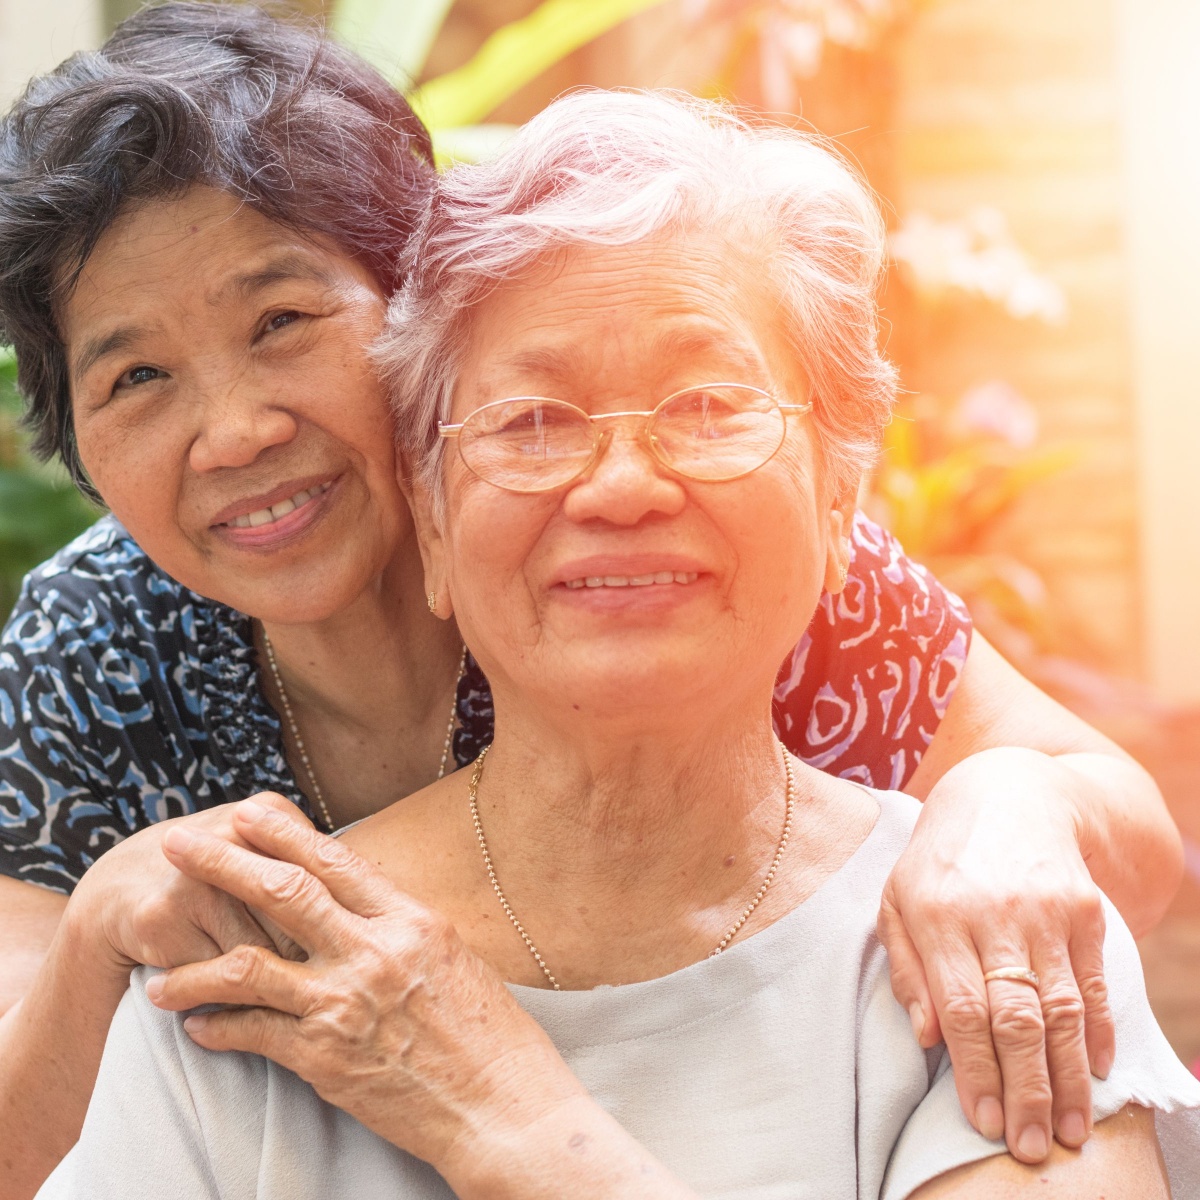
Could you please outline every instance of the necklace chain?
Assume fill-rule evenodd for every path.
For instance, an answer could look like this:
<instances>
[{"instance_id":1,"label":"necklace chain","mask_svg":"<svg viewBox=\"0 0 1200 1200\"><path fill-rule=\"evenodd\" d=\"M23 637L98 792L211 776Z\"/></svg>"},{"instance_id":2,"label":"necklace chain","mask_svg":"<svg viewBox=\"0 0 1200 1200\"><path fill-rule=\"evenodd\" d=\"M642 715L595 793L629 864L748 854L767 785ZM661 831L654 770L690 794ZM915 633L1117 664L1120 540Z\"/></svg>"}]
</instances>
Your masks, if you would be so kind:
<instances>
[{"instance_id":1,"label":"necklace chain","mask_svg":"<svg viewBox=\"0 0 1200 1200\"><path fill-rule=\"evenodd\" d=\"M302 763L319 812L330 833L336 828L322 790L317 779L278 667L273 647L265 627L260 626L269 667L284 710L284 714L297 752ZM444 777L449 760L453 736L457 719L458 686L465 672L467 651L464 644L460 657L447 728L437 776L439 780Z\"/></svg>"},{"instance_id":2,"label":"necklace chain","mask_svg":"<svg viewBox=\"0 0 1200 1200\"><path fill-rule=\"evenodd\" d=\"M477 794L490 744L482 750L476 760L468 785L470 813L489 881L507 917L519 935L553 990L561 990L560 986L510 905L500 885L488 847L479 812ZM786 778L786 803L784 825L773 859L758 890L738 918L709 954L709 958L719 955L733 940L760 904L776 875L789 840L795 808L795 786L791 756L781 744Z\"/></svg>"}]
</instances>

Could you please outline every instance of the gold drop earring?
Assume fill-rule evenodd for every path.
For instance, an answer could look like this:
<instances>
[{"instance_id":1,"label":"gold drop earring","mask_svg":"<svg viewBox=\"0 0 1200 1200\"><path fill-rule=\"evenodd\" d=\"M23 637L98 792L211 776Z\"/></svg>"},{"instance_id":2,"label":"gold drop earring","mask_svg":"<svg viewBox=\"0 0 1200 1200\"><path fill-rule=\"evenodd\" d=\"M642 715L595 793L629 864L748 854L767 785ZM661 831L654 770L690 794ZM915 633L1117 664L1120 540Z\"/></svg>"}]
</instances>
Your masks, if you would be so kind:
<instances>
[{"instance_id":1,"label":"gold drop earring","mask_svg":"<svg viewBox=\"0 0 1200 1200\"><path fill-rule=\"evenodd\" d=\"M429 610L432 614L437 615L437 597L435 592L431 591L427 595L427 603Z\"/></svg>"}]
</instances>

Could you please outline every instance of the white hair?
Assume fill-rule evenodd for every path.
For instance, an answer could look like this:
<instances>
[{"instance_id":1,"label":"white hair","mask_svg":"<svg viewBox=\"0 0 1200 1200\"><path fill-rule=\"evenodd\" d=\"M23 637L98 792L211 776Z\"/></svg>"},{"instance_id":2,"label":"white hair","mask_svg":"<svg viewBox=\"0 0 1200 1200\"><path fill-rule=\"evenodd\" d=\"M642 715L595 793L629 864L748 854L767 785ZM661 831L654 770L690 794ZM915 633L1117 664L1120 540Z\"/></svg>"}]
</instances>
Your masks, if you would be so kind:
<instances>
[{"instance_id":1,"label":"white hair","mask_svg":"<svg viewBox=\"0 0 1200 1200\"><path fill-rule=\"evenodd\" d=\"M838 489L852 486L874 458L895 397L896 372L879 351L876 293L884 262L884 228L877 206L857 176L816 137L782 127L753 124L725 106L674 93L584 90L557 99L517 133L497 158L482 164L455 167L445 175L408 253L406 282L392 300L376 357L393 399L398 437L419 478L440 505L442 451L436 421L447 421L461 365L470 343L472 310L500 284L523 278L558 250L585 245L629 246L657 235L744 227L762 231L765 269L779 291L781 328L808 383L823 456Z\"/></svg>"}]
</instances>

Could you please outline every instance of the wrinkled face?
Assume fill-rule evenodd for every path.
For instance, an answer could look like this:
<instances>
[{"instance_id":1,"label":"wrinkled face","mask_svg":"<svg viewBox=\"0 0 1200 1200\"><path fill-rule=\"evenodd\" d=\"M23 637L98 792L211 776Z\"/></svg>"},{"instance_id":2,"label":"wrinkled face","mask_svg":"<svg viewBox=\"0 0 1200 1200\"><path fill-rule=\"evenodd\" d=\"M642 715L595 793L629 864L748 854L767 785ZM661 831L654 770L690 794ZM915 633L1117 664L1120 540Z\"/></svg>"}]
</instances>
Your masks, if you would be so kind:
<instances>
[{"instance_id":1,"label":"wrinkled face","mask_svg":"<svg viewBox=\"0 0 1200 1200\"><path fill-rule=\"evenodd\" d=\"M152 203L124 215L105 232L61 312L80 458L103 499L152 559L186 586L252 615L287 623L323 619L339 612L376 578L411 531L409 513L395 482L393 441L385 398L365 352L380 329L386 302L371 274L353 260L269 221L222 193L198 187L176 200Z\"/></svg>"},{"instance_id":2,"label":"wrinkled face","mask_svg":"<svg viewBox=\"0 0 1200 1200\"><path fill-rule=\"evenodd\" d=\"M586 475L550 493L516 495L472 475L451 442L445 461L445 515L437 522L427 496L416 497L430 586L448 594L465 637L493 684L498 706L531 701L555 712L568 705L598 718L619 711L695 712L695 704L752 703L766 710L777 665L802 634L824 585L836 588L851 500L830 494L810 416L790 415L784 445L768 463L741 479L709 484L682 478L660 463L639 438L637 419L605 421L613 439ZM712 234L626 247L571 250L552 271L497 290L475 313L471 346L454 401L453 422L494 400L531 395L569 401L591 414L649 409L680 388L730 381L762 388L784 403L806 401L804 378L777 326L777 295L764 283L761 263Z\"/></svg>"}]
</instances>

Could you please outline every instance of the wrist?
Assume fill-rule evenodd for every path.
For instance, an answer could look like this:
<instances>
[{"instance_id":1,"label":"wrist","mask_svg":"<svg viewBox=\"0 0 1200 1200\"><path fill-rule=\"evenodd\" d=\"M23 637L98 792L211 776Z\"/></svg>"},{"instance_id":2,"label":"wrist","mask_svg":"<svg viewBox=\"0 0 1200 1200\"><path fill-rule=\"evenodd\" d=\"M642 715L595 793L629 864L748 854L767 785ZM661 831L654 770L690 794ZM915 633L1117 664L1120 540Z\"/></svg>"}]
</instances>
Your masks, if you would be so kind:
<instances>
[{"instance_id":1,"label":"wrist","mask_svg":"<svg viewBox=\"0 0 1200 1200\"><path fill-rule=\"evenodd\" d=\"M72 962L78 964L102 982L127 986L130 972L138 964L123 954L111 935L113 896L105 873L98 864L87 871L73 893L64 912L52 952L58 952Z\"/></svg>"},{"instance_id":2,"label":"wrist","mask_svg":"<svg viewBox=\"0 0 1200 1200\"><path fill-rule=\"evenodd\" d=\"M588 1198L666 1200L693 1196L585 1092L559 1102L533 1120L493 1128L459 1147L451 1170L442 1172L460 1200L553 1200L566 1194L581 1200Z\"/></svg>"},{"instance_id":3,"label":"wrist","mask_svg":"<svg viewBox=\"0 0 1200 1200\"><path fill-rule=\"evenodd\" d=\"M991 807L999 803L1010 812L1023 802L1036 804L1040 816L1069 831L1082 850L1091 842L1092 810L1086 801L1087 779L1055 756L1024 747L993 747L973 754L951 767L933 787L926 802L944 802L959 807L971 796L979 806Z\"/></svg>"},{"instance_id":4,"label":"wrist","mask_svg":"<svg viewBox=\"0 0 1200 1200\"><path fill-rule=\"evenodd\" d=\"M561 1132L578 1114L590 1119L591 1099L577 1086L563 1090L539 1086L535 1079L533 1088L512 1087L509 1102L487 1105L489 1111L473 1110L439 1162L434 1164L462 1200L499 1200L503 1197L538 1195L529 1187L552 1163L558 1146L570 1140L571 1132L564 1139ZM528 1098L534 1094L542 1098L535 1104Z\"/></svg>"}]
</instances>

